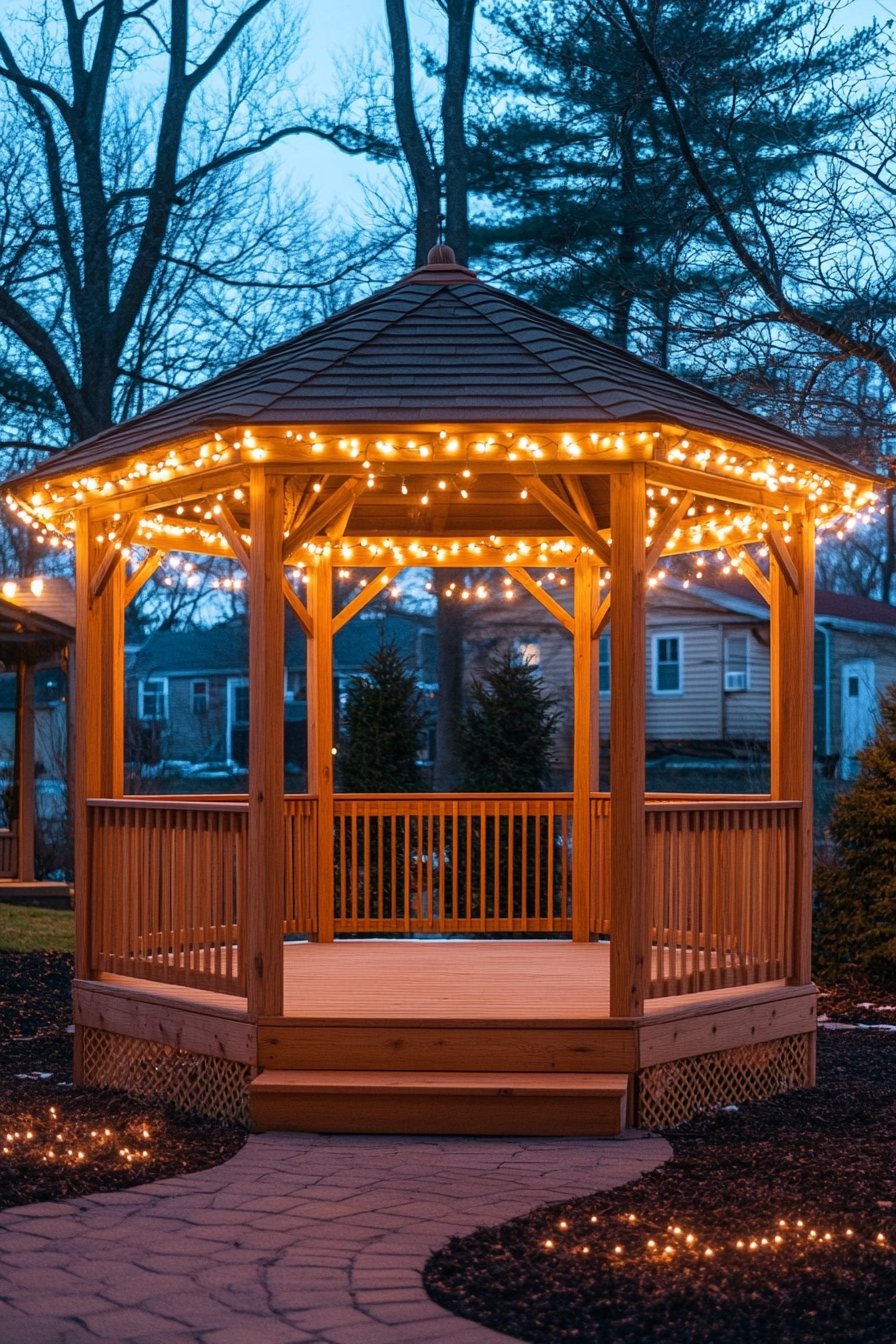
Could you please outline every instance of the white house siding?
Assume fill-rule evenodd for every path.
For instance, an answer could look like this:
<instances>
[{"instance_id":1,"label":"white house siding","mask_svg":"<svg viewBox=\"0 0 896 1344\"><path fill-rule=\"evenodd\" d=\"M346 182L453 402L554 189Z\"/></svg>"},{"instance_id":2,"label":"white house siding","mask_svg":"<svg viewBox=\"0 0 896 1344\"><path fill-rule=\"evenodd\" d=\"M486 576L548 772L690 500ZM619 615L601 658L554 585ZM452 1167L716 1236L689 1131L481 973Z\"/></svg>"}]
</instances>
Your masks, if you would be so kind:
<instances>
[{"instance_id":1,"label":"white house siding","mask_svg":"<svg viewBox=\"0 0 896 1344\"><path fill-rule=\"evenodd\" d=\"M733 618L730 625L725 626L730 631L746 631L749 636L749 689L744 692L724 692L724 736L735 741L756 742L768 742L770 733L770 667L769 626L745 623Z\"/></svg>"},{"instance_id":2,"label":"white house siding","mask_svg":"<svg viewBox=\"0 0 896 1344\"><path fill-rule=\"evenodd\" d=\"M841 729L842 671L844 664L860 659L872 659L875 665L875 685L878 695L896 681L896 638L878 634L869 634L833 628L823 621L820 626L828 628L830 644L830 660L832 672L830 680L830 737L832 754L839 754L841 747Z\"/></svg>"}]
</instances>

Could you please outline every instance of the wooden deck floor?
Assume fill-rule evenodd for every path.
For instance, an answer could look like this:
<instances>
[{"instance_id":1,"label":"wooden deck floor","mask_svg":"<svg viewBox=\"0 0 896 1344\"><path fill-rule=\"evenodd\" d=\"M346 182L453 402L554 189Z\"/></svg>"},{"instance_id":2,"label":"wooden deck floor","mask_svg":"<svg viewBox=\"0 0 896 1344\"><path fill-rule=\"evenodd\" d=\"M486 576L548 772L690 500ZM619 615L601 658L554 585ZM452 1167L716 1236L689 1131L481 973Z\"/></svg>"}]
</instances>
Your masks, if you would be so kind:
<instances>
[{"instance_id":1,"label":"wooden deck floor","mask_svg":"<svg viewBox=\"0 0 896 1344\"><path fill-rule=\"evenodd\" d=\"M542 1024L549 1022L594 1023L609 1019L609 981L610 949L608 943L581 944L562 941L356 941L327 944L293 943L284 947L284 1016L290 1020L448 1022L459 1024L494 1021ZM246 1012L245 999L106 974L101 979L175 1002L199 1004L229 1012ZM647 1015L678 1012L705 1004L749 999L784 987L780 982L647 1001Z\"/></svg>"}]
</instances>

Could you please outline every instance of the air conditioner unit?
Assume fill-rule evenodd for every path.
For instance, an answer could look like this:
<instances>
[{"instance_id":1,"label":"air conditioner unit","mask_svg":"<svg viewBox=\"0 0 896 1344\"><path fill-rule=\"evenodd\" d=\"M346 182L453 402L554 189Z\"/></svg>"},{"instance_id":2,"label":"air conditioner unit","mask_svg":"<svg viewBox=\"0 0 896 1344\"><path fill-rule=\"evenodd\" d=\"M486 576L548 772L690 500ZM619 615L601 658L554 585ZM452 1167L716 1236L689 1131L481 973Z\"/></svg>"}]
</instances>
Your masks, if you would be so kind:
<instances>
[{"instance_id":1,"label":"air conditioner unit","mask_svg":"<svg viewBox=\"0 0 896 1344\"><path fill-rule=\"evenodd\" d=\"M727 692L747 691L747 673L743 671L737 672L725 672L724 677L724 690Z\"/></svg>"}]
</instances>

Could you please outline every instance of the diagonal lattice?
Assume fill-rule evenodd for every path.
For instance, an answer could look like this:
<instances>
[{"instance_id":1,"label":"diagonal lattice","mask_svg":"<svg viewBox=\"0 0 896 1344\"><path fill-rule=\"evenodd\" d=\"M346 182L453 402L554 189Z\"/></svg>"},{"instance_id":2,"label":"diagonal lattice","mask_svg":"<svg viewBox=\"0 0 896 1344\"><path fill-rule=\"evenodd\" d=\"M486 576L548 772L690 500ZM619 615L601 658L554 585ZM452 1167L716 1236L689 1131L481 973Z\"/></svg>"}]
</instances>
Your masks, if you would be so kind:
<instances>
[{"instance_id":1,"label":"diagonal lattice","mask_svg":"<svg viewBox=\"0 0 896 1344\"><path fill-rule=\"evenodd\" d=\"M809 1085L810 1035L802 1034L650 1066L639 1073L637 1123L641 1128L654 1129L674 1126L705 1110L720 1106L765 1099L782 1092Z\"/></svg>"}]
</instances>

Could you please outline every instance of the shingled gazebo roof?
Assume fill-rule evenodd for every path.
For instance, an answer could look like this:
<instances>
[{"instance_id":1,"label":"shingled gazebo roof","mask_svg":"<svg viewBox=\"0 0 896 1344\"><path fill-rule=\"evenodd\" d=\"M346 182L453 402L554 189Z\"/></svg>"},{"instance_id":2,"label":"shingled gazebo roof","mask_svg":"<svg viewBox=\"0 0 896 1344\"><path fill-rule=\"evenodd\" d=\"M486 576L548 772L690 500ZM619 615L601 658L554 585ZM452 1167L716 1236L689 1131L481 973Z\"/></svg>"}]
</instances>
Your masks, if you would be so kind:
<instances>
[{"instance_id":1,"label":"shingled gazebo roof","mask_svg":"<svg viewBox=\"0 0 896 1344\"><path fill-rule=\"evenodd\" d=\"M295 337L141 415L92 438L54 460L53 471L74 472L170 443L189 441L235 429L290 425L349 428L360 425L388 427L532 426L665 425L745 443L843 470L847 464L826 448L787 431L499 289L481 282L474 273L456 264L430 264Z\"/></svg>"}]
</instances>

